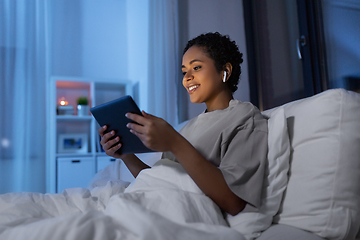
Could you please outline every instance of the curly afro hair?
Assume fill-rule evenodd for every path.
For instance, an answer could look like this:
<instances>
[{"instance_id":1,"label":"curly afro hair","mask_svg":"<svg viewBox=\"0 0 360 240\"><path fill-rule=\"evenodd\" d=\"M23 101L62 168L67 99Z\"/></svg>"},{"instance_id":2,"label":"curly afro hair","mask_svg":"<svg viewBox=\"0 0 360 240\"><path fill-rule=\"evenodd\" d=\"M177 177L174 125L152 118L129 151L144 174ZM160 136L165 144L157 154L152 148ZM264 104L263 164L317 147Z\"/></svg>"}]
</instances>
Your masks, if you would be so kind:
<instances>
[{"instance_id":1,"label":"curly afro hair","mask_svg":"<svg viewBox=\"0 0 360 240\"><path fill-rule=\"evenodd\" d=\"M233 94L238 88L239 79L241 72L241 68L240 64L243 62L242 53L240 53L235 41L230 40L229 36L224 36L217 32L214 33L210 33L202 34L195 38L189 41L184 49L183 54L187 51L190 47L195 46L203 48L205 53L206 53L214 60L216 69L220 72L225 70L224 68L226 63L230 63L232 66L232 72L227 82L228 86Z\"/></svg>"}]
</instances>

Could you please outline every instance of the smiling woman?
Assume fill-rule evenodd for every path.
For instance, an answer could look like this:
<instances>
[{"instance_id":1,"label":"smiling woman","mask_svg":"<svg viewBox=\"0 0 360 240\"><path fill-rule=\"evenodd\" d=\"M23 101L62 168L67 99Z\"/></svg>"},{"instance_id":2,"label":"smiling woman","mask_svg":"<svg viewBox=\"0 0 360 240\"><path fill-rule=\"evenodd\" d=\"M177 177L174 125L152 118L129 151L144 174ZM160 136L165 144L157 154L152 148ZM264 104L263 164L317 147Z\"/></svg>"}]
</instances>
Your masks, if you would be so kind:
<instances>
[{"instance_id":1,"label":"smiling woman","mask_svg":"<svg viewBox=\"0 0 360 240\"><path fill-rule=\"evenodd\" d=\"M127 125L131 133L135 134L143 143L147 147L155 151L163 152L162 159L166 159L180 163L187 173L200 189L221 209L231 215L236 215L246 208L254 211L260 205L260 196L263 182L265 162L267 151L267 122L256 107L249 103L244 103L233 99L233 93L236 89L240 73L240 64L242 60L242 55L237 48L236 44L227 37L216 33L208 33L189 41L184 51L182 66L183 76L183 84L189 93L192 103L205 103L207 107L206 111L188 122L178 133L164 120L142 111L142 115L127 113L126 116L133 121ZM132 154L119 154L118 151L122 146L118 138L113 138L115 132L106 132L107 126L100 127L101 144L106 153L115 158L121 158L135 178L142 175L142 170L150 168L136 156Z\"/></svg>"},{"instance_id":2,"label":"smiling woman","mask_svg":"<svg viewBox=\"0 0 360 240\"><path fill-rule=\"evenodd\" d=\"M196 103L206 103L208 112L217 109L223 109L227 107L232 96L231 92L226 83L227 79L225 75L231 76L232 66L229 62L224 68L224 71L218 72L214 60L209 57L199 46L193 46L188 49L184 55L182 68L184 76L183 79L183 84L189 93L191 102ZM219 79L223 79L226 81L219 81Z\"/></svg>"},{"instance_id":3,"label":"smiling woman","mask_svg":"<svg viewBox=\"0 0 360 240\"><path fill-rule=\"evenodd\" d=\"M207 106L208 111L219 108L223 109L228 106L228 102L232 99L232 93L236 91L241 71L240 65L243 61L242 56L237 47L235 42L230 41L229 37L222 36L218 33L202 35L188 42L188 43L184 50L182 70L184 75L183 82L184 87L187 89L190 96L190 100L195 103L205 102ZM218 98L224 98L224 105L212 106L212 104L218 104L223 101L217 101ZM200 88L207 92L207 95L200 95L200 91L197 91ZM202 81L206 81L213 84L201 84ZM222 82L217 81L221 78ZM198 94L194 94L196 89L197 93ZM203 89L206 87L210 89Z\"/></svg>"},{"instance_id":4,"label":"smiling woman","mask_svg":"<svg viewBox=\"0 0 360 240\"><path fill-rule=\"evenodd\" d=\"M183 52L185 54L192 46L196 46L202 48L203 52L207 54L205 55L213 60L217 71L221 71L228 70L225 68L231 67L231 74L227 76L226 80L230 90L233 94L238 88L239 79L241 72L241 63L243 62L242 53L240 53L235 41L231 41L227 36L223 36L218 33L214 33L213 35L207 34L202 35L189 41ZM232 66L228 66L229 63Z\"/></svg>"}]
</instances>

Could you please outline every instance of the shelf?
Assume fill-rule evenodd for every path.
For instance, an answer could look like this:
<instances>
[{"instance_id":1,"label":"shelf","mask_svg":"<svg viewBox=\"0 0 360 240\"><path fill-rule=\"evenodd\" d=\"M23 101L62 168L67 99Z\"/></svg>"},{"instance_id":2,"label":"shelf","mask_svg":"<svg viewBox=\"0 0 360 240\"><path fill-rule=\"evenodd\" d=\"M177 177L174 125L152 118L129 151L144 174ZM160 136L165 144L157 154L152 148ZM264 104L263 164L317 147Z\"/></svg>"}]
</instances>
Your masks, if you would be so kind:
<instances>
[{"instance_id":1,"label":"shelf","mask_svg":"<svg viewBox=\"0 0 360 240\"><path fill-rule=\"evenodd\" d=\"M59 157L63 158L64 157L92 157L93 155L93 153L56 153L56 157L59 158Z\"/></svg>"},{"instance_id":2,"label":"shelf","mask_svg":"<svg viewBox=\"0 0 360 240\"><path fill-rule=\"evenodd\" d=\"M62 121L88 121L92 120L92 116L88 115L90 116L85 116L69 115L57 115L56 118L57 120Z\"/></svg>"},{"instance_id":3,"label":"shelf","mask_svg":"<svg viewBox=\"0 0 360 240\"><path fill-rule=\"evenodd\" d=\"M96 156L105 156L109 156L105 154L107 153L103 152L96 152Z\"/></svg>"},{"instance_id":4,"label":"shelf","mask_svg":"<svg viewBox=\"0 0 360 240\"><path fill-rule=\"evenodd\" d=\"M111 162L107 160L111 158L104 153L96 150L100 149L98 129L98 124L89 111L82 115L78 115L77 108L77 99L80 97L88 97L88 107L96 106L123 96L132 94L132 84L130 81L118 79L101 79L85 78L53 76L50 81L48 99L50 103L48 110L48 119L47 136L49 140L46 147L47 155L47 192L51 193L55 193L67 187L82 187L97 172L99 167L103 167ZM60 101L64 101L75 110L72 115L59 115L56 113L64 113L67 109L59 109ZM73 151L69 152L70 147ZM100 166L97 162L101 162Z\"/></svg>"}]
</instances>

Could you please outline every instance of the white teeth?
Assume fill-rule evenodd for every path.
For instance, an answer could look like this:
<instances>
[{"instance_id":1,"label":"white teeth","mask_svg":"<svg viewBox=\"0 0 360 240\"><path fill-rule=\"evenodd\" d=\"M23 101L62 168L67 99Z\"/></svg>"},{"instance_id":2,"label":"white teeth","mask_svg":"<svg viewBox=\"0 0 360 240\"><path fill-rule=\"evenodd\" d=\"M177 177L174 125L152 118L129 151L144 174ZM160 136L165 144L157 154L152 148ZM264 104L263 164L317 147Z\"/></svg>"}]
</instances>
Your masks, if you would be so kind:
<instances>
[{"instance_id":1,"label":"white teeth","mask_svg":"<svg viewBox=\"0 0 360 240\"><path fill-rule=\"evenodd\" d=\"M198 87L194 85L194 86L189 87L189 91L193 90L194 89Z\"/></svg>"}]
</instances>

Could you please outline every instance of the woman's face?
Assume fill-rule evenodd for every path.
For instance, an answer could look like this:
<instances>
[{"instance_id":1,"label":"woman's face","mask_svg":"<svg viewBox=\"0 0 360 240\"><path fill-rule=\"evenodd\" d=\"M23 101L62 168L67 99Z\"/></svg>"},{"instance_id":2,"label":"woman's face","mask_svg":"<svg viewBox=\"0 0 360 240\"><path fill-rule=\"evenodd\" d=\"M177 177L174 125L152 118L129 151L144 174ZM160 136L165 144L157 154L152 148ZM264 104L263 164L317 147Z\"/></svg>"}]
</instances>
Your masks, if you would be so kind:
<instances>
[{"instance_id":1,"label":"woman's face","mask_svg":"<svg viewBox=\"0 0 360 240\"><path fill-rule=\"evenodd\" d=\"M196 103L201 103L205 102L207 106L208 111L217 110L219 103L224 104L229 104L229 93L231 96L231 93L226 85L223 81L224 72L222 71L218 72L215 66L214 60L207 55L200 47L196 46L192 46L187 50L183 56L182 67L182 71L184 75L183 80L183 85L189 93L191 102Z\"/></svg>"}]
</instances>

